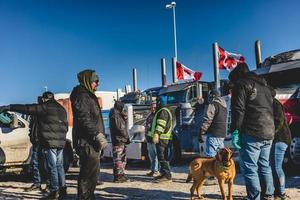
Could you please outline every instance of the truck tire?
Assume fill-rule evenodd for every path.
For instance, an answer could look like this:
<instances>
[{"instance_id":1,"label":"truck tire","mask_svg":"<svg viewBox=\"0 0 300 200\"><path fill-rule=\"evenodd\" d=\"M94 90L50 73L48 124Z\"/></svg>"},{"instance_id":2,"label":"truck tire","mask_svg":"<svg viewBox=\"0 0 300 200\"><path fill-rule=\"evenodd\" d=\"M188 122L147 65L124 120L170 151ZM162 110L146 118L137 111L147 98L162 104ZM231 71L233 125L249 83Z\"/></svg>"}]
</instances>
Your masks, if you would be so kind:
<instances>
[{"instance_id":1,"label":"truck tire","mask_svg":"<svg viewBox=\"0 0 300 200\"><path fill-rule=\"evenodd\" d=\"M300 124L295 124L290 126L292 134L292 139L291 144L286 151L286 156L284 161L285 165L284 165L286 173L290 175L294 175L297 173L298 173L300 166L300 131Z\"/></svg>"}]
</instances>

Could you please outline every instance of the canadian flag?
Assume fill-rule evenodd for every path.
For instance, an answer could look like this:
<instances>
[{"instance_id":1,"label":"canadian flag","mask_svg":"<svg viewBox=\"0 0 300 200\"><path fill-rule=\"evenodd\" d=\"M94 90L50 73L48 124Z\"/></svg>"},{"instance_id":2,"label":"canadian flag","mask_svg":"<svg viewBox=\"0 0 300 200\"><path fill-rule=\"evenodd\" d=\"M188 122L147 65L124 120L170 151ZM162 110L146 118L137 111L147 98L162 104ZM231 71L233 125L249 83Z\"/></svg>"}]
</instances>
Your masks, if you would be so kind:
<instances>
[{"instance_id":1,"label":"canadian flag","mask_svg":"<svg viewBox=\"0 0 300 200\"><path fill-rule=\"evenodd\" d=\"M245 58L240 54L231 53L225 50L219 46L219 69L227 69L228 71L232 71L239 63L243 63L245 62Z\"/></svg>"},{"instance_id":2,"label":"canadian flag","mask_svg":"<svg viewBox=\"0 0 300 200\"><path fill-rule=\"evenodd\" d=\"M188 68L179 62L177 60L176 65L176 69L177 79L180 80L186 80L193 79L195 81L200 80L200 79L202 75L202 73L200 72L196 72Z\"/></svg>"}]
</instances>

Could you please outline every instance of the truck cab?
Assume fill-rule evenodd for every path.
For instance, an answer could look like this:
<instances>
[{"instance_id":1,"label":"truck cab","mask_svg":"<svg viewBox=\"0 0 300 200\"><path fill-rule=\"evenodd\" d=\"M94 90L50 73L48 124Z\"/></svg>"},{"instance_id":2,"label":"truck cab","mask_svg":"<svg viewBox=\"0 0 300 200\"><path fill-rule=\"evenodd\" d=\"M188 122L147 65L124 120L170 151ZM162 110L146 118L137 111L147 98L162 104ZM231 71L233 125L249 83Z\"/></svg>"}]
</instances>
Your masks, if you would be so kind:
<instances>
[{"instance_id":1,"label":"truck cab","mask_svg":"<svg viewBox=\"0 0 300 200\"><path fill-rule=\"evenodd\" d=\"M291 130L292 136L292 142L287 151L286 152L286 156L284 161L289 169L293 171L300 167L300 49L296 50L290 51L266 58L262 64L262 66L254 71L257 75L264 77L270 86L271 85L276 91L276 97L282 104L285 110L285 114Z\"/></svg>"},{"instance_id":2,"label":"truck cab","mask_svg":"<svg viewBox=\"0 0 300 200\"><path fill-rule=\"evenodd\" d=\"M199 149L198 136L202 118L203 118L204 108L206 105L206 101L211 85L207 82L200 81L202 82L189 82L177 84L170 85L166 87L161 89L157 97L166 102L166 106L170 109L173 115L174 124L173 137L173 143L172 160L175 162L180 160L182 153L186 154L199 153ZM203 105L199 106L203 108L198 109L197 100L198 98L202 98L205 100Z\"/></svg>"},{"instance_id":3,"label":"truck cab","mask_svg":"<svg viewBox=\"0 0 300 200\"><path fill-rule=\"evenodd\" d=\"M151 103L156 100L159 91L162 87L153 87L155 88L150 88L143 91L130 92L121 97L120 101L125 104L125 108L128 113L128 117L127 128L131 143L127 145L126 153L127 159L138 160L146 160L148 155L147 152L147 148L145 140L145 129L144 125L146 119L150 113ZM106 132L107 138L109 145L104 151L104 157L112 157L112 147L110 135L110 130L108 126L109 116L109 110L106 114L106 122L107 120Z\"/></svg>"}]
</instances>

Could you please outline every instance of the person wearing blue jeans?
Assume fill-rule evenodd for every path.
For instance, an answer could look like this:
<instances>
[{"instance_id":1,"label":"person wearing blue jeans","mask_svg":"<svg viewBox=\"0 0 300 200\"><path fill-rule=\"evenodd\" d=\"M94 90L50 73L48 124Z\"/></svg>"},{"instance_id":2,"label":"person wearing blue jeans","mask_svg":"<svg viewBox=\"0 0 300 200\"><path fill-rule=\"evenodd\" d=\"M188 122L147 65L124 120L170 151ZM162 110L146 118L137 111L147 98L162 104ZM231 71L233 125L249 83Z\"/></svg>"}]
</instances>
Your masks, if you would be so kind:
<instances>
[{"instance_id":1,"label":"person wearing blue jeans","mask_svg":"<svg viewBox=\"0 0 300 200\"><path fill-rule=\"evenodd\" d=\"M210 157L214 157L220 149L224 148L224 138L222 137L213 137L209 132L206 137L205 148L205 156Z\"/></svg>"},{"instance_id":2,"label":"person wearing blue jeans","mask_svg":"<svg viewBox=\"0 0 300 200\"><path fill-rule=\"evenodd\" d=\"M36 144L32 146L32 155L31 159L33 172L33 184L36 186L41 187L41 177L39 164L39 160L40 146Z\"/></svg>"},{"instance_id":3,"label":"person wearing blue jeans","mask_svg":"<svg viewBox=\"0 0 300 200\"><path fill-rule=\"evenodd\" d=\"M272 140L266 140L255 137L248 135L242 135L241 140L241 144L248 144L241 148L240 152L241 162L240 161L242 170L245 179L245 183L247 190L249 200L250 199L260 200L261 192L266 196L272 196L274 191L272 172L271 168L269 164L269 160L270 152L272 144ZM260 188L264 188L265 192ZM260 187L263 185L265 187Z\"/></svg>"},{"instance_id":4,"label":"person wearing blue jeans","mask_svg":"<svg viewBox=\"0 0 300 200\"><path fill-rule=\"evenodd\" d=\"M240 149L241 167L245 180L247 195L246 199L255 200L264 200L273 199L274 188L271 168L269 162L270 151L275 131L273 105L273 94L274 90L269 86L265 80L249 70L247 63L238 63L236 67L229 73L229 79L233 86L231 102L231 124L230 131L232 134L232 143L235 148Z\"/></svg>"},{"instance_id":5,"label":"person wearing blue jeans","mask_svg":"<svg viewBox=\"0 0 300 200\"><path fill-rule=\"evenodd\" d=\"M152 138L151 132L150 132L153 119L155 114L156 108L156 103L154 102L152 102L151 107L151 112L147 117L145 123L145 132L147 135L146 134L147 147L148 155L150 163L150 173L149 171L146 175L151 177L159 174L159 163L157 154L156 145L153 143Z\"/></svg>"},{"instance_id":6,"label":"person wearing blue jeans","mask_svg":"<svg viewBox=\"0 0 300 200\"><path fill-rule=\"evenodd\" d=\"M157 155L156 146L156 145L151 142L147 142L147 146L148 154L150 162L150 170L151 170L148 174L147 172L147 176L151 176L158 175L159 173L159 164Z\"/></svg>"},{"instance_id":7,"label":"person wearing blue jeans","mask_svg":"<svg viewBox=\"0 0 300 200\"><path fill-rule=\"evenodd\" d=\"M63 160L59 150L64 148L66 143L66 134L68 130L68 126L67 113L63 106L58 103L54 98L54 94L52 92L48 91L42 94L41 98L41 102L38 104L12 104L5 106L0 106L0 111L12 111L30 115L37 117L37 131L31 131L31 133L37 133L38 137L38 143L43 150L49 150L43 155L47 155L46 161L51 161L51 163L46 163L47 167L52 170L47 173L53 173L51 166L56 165L57 159L60 154L61 158L57 160ZM64 198L66 195L66 188L62 188L62 190L54 190L49 193L45 198L50 199ZM53 152L55 156L52 160L51 157L49 151L57 149ZM50 184L52 186L52 190L56 184L52 183L51 182L52 179L50 179Z\"/></svg>"},{"instance_id":8,"label":"person wearing blue jeans","mask_svg":"<svg viewBox=\"0 0 300 200\"><path fill-rule=\"evenodd\" d=\"M272 169L272 170L275 189L274 195L275 193L275 199L279 199L280 200L285 199L287 198L285 190L285 175L282 166L286 150L291 143L291 132L284 113L284 109L280 102L276 99L274 98L273 104L274 110L275 135L272 147L271 149L270 162Z\"/></svg>"},{"instance_id":9,"label":"person wearing blue jeans","mask_svg":"<svg viewBox=\"0 0 300 200\"><path fill-rule=\"evenodd\" d=\"M65 179L65 175L63 163L63 149L44 149L43 151L46 162L47 171L49 180L49 188L50 192L53 191L58 191L64 189L62 188L66 188Z\"/></svg>"},{"instance_id":10,"label":"person wearing blue jeans","mask_svg":"<svg viewBox=\"0 0 300 200\"><path fill-rule=\"evenodd\" d=\"M227 115L227 107L226 103L222 97L221 98L220 93L217 89L210 91L208 98L209 105L205 111L202 124L200 130L199 139L199 143L203 143L202 135L206 134L205 149L205 153L204 151L205 156L210 157L215 157L218 151L222 148L224 148L224 138L226 137ZM210 185L217 184L216 178L212 176L213 177L209 177L205 183L205 185Z\"/></svg>"},{"instance_id":11,"label":"person wearing blue jeans","mask_svg":"<svg viewBox=\"0 0 300 200\"><path fill-rule=\"evenodd\" d=\"M203 119L202 125L200 129L199 140L200 143L204 142L202 138L202 135L206 134L205 156L209 157L213 157L217 154L218 150L224 147L224 138L226 137L227 115L227 107L226 103L222 97L221 98L220 94L218 90L214 90L210 92L209 97L209 104L205 112Z\"/></svg>"},{"instance_id":12,"label":"person wearing blue jeans","mask_svg":"<svg viewBox=\"0 0 300 200\"><path fill-rule=\"evenodd\" d=\"M285 196L285 176L282 166L284 158L285 152L288 146L286 143L282 142L277 142L272 145L271 153L270 158L273 175L273 177L275 188L275 195L281 196Z\"/></svg>"}]
</instances>

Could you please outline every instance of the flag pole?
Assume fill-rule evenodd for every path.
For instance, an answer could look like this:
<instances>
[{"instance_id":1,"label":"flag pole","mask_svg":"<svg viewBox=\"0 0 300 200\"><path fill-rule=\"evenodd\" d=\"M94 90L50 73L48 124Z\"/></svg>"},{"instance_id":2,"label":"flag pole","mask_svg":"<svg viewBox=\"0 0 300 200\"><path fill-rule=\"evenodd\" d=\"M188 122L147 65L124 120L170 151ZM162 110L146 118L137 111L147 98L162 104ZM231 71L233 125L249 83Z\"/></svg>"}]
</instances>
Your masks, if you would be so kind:
<instances>
[{"instance_id":1,"label":"flag pole","mask_svg":"<svg viewBox=\"0 0 300 200\"><path fill-rule=\"evenodd\" d=\"M162 83L162 87L166 87L167 85L167 80L166 67L166 63L165 58L161 58L161 73Z\"/></svg>"},{"instance_id":2,"label":"flag pole","mask_svg":"<svg viewBox=\"0 0 300 200\"><path fill-rule=\"evenodd\" d=\"M136 92L138 90L137 85L137 72L136 68L133 68L132 74L133 78L133 91Z\"/></svg>"},{"instance_id":3,"label":"flag pole","mask_svg":"<svg viewBox=\"0 0 300 200\"><path fill-rule=\"evenodd\" d=\"M177 59L178 58L174 57L172 59L172 69L173 83L177 83L178 82L176 69Z\"/></svg>"},{"instance_id":4,"label":"flag pole","mask_svg":"<svg viewBox=\"0 0 300 200\"><path fill-rule=\"evenodd\" d=\"M218 43L216 42L214 43L213 44L213 55L214 71L215 87L219 92L220 90L220 86L219 69L219 50Z\"/></svg>"}]
</instances>

